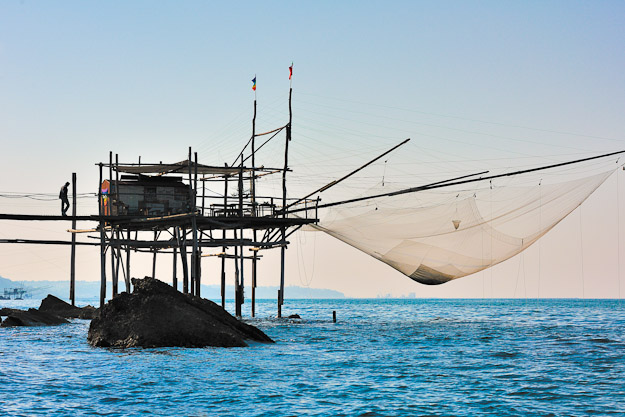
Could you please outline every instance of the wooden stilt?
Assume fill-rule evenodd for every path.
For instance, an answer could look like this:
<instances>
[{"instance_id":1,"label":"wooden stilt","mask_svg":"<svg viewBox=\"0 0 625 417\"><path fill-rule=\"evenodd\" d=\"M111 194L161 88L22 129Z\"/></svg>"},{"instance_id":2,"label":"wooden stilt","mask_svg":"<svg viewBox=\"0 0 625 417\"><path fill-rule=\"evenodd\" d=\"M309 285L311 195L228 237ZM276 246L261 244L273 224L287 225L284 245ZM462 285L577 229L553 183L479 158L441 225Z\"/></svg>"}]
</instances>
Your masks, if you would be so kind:
<instances>
[{"instance_id":1,"label":"wooden stilt","mask_svg":"<svg viewBox=\"0 0 625 417\"><path fill-rule=\"evenodd\" d=\"M195 269L195 295L200 297L201 279L201 246L198 246L198 231L196 218L197 214L197 200L198 194L197 190L198 182L198 156L197 152L194 152L194 199L193 203L194 211L194 232L195 258L196 262ZM201 215L203 215L204 197L204 191L203 191L201 208L202 207ZM200 242L201 240L201 234L200 236Z\"/></svg>"},{"instance_id":2,"label":"wooden stilt","mask_svg":"<svg viewBox=\"0 0 625 417\"><path fill-rule=\"evenodd\" d=\"M292 88L290 88L289 97L289 122L286 128L285 153L284 162L284 166L282 178L283 197L282 212L282 217L286 220L286 209L287 205L286 200L287 193L286 184L286 176L288 168L288 149L291 138L292 116ZM280 287L278 303L278 317L281 317L281 308L284 298L284 271L286 243L281 246L281 264ZM282 241L286 242L286 230L283 226L281 229Z\"/></svg>"},{"instance_id":3,"label":"wooden stilt","mask_svg":"<svg viewBox=\"0 0 625 417\"><path fill-rule=\"evenodd\" d=\"M126 292L129 293L131 292L131 283L130 278L131 280L130 271L130 247L128 244L126 247L126 266L125 264L126 270L125 282L126 288ZM131 235L130 230L128 230L127 233L127 237L130 242Z\"/></svg>"},{"instance_id":4,"label":"wooden stilt","mask_svg":"<svg viewBox=\"0 0 625 417\"><path fill-rule=\"evenodd\" d=\"M173 251L173 272L172 285L176 290L178 289L177 284L178 286L177 277L177 264L178 248L174 246ZM174 232L177 236L177 226L174 230Z\"/></svg>"},{"instance_id":5,"label":"wooden stilt","mask_svg":"<svg viewBox=\"0 0 625 417\"><path fill-rule=\"evenodd\" d=\"M113 245L109 245L110 250L111 268L112 290L111 298L117 297L118 291L118 282L116 274L116 260L115 256L116 254L115 249ZM111 230L111 240L113 240L115 236L115 231Z\"/></svg>"},{"instance_id":6,"label":"wooden stilt","mask_svg":"<svg viewBox=\"0 0 625 417\"><path fill-rule=\"evenodd\" d=\"M100 235L100 266L101 272L100 305L100 309L104 306L106 295L106 274L105 243L105 224L101 219L99 223ZM98 195L98 199L99 213L102 217L102 211L103 206L101 185L102 185L102 172L103 164L101 163L99 164L100 172L100 179L98 187L99 190Z\"/></svg>"},{"instance_id":7,"label":"wooden stilt","mask_svg":"<svg viewBox=\"0 0 625 417\"><path fill-rule=\"evenodd\" d=\"M235 252L234 260L235 264L235 315L239 318L241 315L240 291L239 284L239 270L238 255L239 257L238 250L239 246L236 244L234 248ZM237 238L237 232L235 229L234 233L235 241Z\"/></svg>"},{"instance_id":8,"label":"wooden stilt","mask_svg":"<svg viewBox=\"0 0 625 417\"><path fill-rule=\"evenodd\" d=\"M115 293L117 296L118 292L118 288L119 274L121 259L121 249L119 244L114 248L115 252L115 258L116 262L115 271ZM120 238L120 231L116 229L115 234L116 238L119 242Z\"/></svg>"},{"instance_id":9,"label":"wooden stilt","mask_svg":"<svg viewBox=\"0 0 625 417\"><path fill-rule=\"evenodd\" d=\"M255 136L255 125L257 109L257 103L255 98L254 103L254 111L252 127L251 150L251 162L252 166L251 179L251 192L252 214L253 217L257 217L255 196L256 198L255 187ZM251 316L255 318L255 303L256 284L257 274L257 253L255 250L252 262L252 280L251 303ZM253 229L253 238L254 242L257 242L257 230Z\"/></svg>"},{"instance_id":10,"label":"wooden stilt","mask_svg":"<svg viewBox=\"0 0 625 417\"><path fill-rule=\"evenodd\" d=\"M226 294L225 289L226 285L225 262L226 258L222 255L221 262L221 292L222 308L226 309L225 308L225 302ZM224 209L223 214L225 218L227 215L227 204L228 182L228 177L227 174L224 178L224 188L225 186L224 195ZM222 233L222 237L225 241L226 237L226 230L224 229ZM224 255L225 255L227 248L226 246L222 246L222 251Z\"/></svg>"},{"instance_id":11,"label":"wooden stilt","mask_svg":"<svg viewBox=\"0 0 625 417\"><path fill-rule=\"evenodd\" d=\"M189 292L188 269L187 257L186 246L186 229L183 228L181 231L180 244L180 254L182 263L183 271L183 293L187 294Z\"/></svg>"},{"instance_id":12,"label":"wooden stilt","mask_svg":"<svg viewBox=\"0 0 625 417\"><path fill-rule=\"evenodd\" d=\"M254 255L254 256L252 260L252 280L251 303L251 316L255 318L255 299L257 272L257 254L255 250ZM256 237L254 239L256 242Z\"/></svg>"},{"instance_id":13,"label":"wooden stilt","mask_svg":"<svg viewBox=\"0 0 625 417\"><path fill-rule=\"evenodd\" d=\"M73 307L75 304L75 270L76 248L76 233L72 233L72 241L70 263L70 300ZM76 173L72 173L72 230L76 230L76 219L77 211L76 204L77 200L76 191L77 188L76 183Z\"/></svg>"},{"instance_id":14,"label":"wooden stilt","mask_svg":"<svg viewBox=\"0 0 625 417\"><path fill-rule=\"evenodd\" d=\"M241 244L240 249L240 276L239 297L239 301L241 305L245 303L244 296L244 291L245 286L244 279L244 248L243 244ZM241 242L243 239L243 229L240 230Z\"/></svg>"},{"instance_id":15,"label":"wooden stilt","mask_svg":"<svg viewBox=\"0 0 625 417\"><path fill-rule=\"evenodd\" d=\"M152 278L156 278L156 262L157 250L155 246L153 249L153 254L152 273ZM158 232L156 231L154 231L154 241L156 242L158 238Z\"/></svg>"},{"instance_id":16,"label":"wooden stilt","mask_svg":"<svg viewBox=\"0 0 625 417\"><path fill-rule=\"evenodd\" d=\"M191 295L198 295L198 290L197 292L199 286L198 281L198 266L199 262L198 255L198 243L197 224L195 214L192 219L192 227L193 247L192 252L191 287Z\"/></svg>"}]
</instances>

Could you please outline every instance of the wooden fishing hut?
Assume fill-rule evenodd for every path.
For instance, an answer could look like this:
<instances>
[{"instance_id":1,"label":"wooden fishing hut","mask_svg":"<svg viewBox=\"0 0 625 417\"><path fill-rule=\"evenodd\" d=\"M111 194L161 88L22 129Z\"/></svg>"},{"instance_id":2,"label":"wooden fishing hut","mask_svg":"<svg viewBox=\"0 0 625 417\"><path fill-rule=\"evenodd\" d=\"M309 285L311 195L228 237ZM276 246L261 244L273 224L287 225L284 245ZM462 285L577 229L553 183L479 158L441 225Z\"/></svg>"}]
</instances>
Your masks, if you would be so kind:
<instances>
[{"instance_id":1,"label":"wooden fishing hut","mask_svg":"<svg viewBox=\"0 0 625 417\"><path fill-rule=\"evenodd\" d=\"M100 177L98 194L101 273L100 305L104 304L106 291L107 253L110 252L110 268L113 298L119 293L118 283L120 276L124 279L126 291L130 291L131 252L151 252L153 256L152 276L156 276L156 258L168 254L172 257L172 285L178 289L178 258L182 266L182 292L200 296L202 272L201 259L206 256L218 256L221 260L221 304L225 309L226 261L234 262L235 312L239 317L244 299L246 264L251 262L251 315L255 316L255 289L257 285L257 264L264 250L279 248L281 252L280 283L277 297L279 318L284 298L285 251L289 243L288 237L304 225L317 222L315 207L319 201L302 198L286 198L286 177L288 170L288 146L291 139L291 111L288 124L272 131L259 134L255 133L256 105L254 100L254 115L251 137L233 165L213 166L198 164L198 155L190 147L187 160L169 164L120 163L117 154L109 153L109 163L99 163ZM260 147L283 131L286 132L284 166L280 168L256 167L256 137L271 135ZM256 179L261 176L282 174L282 196L262 196L256 194ZM296 205L307 207L303 215L287 215L287 208ZM223 196L206 196L206 182L211 182L211 189L223 189ZM217 248L220 252L204 254L206 248ZM229 196L229 191L236 190L235 196ZM244 184L250 185L246 193Z\"/></svg>"}]
</instances>

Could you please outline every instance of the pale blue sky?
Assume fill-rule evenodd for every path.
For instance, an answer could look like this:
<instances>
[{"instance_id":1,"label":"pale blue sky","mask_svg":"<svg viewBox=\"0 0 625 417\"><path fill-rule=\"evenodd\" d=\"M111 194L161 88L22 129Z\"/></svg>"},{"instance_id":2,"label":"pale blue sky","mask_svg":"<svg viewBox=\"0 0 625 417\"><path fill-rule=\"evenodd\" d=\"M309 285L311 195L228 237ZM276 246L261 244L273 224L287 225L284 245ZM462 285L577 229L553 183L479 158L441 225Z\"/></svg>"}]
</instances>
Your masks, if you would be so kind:
<instances>
[{"instance_id":1,"label":"pale blue sky","mask_svg":"<svg viewBox=\"0 0 625 417\"><path fill-rule=\"evenodd\" d=\"M385 173L391 180L403 185L488 168L503 169L625 149L625 24L625 2L500 2L156 2L6 1L0 3L0 83L1 191L55 192L74 170L79 175L79 192L94 192L97 185L96 162L107 159L109 150L120 153L121 160L184 160L189 145L200 152L200 161L211 164L230 163L250 134L253 93L250 80L257 75L259 109L258 130L270 129L287 122L288 66L294 61L294 139L292 144L293 192L312 189L407 137L414 138ZM22 279L37 279L35 271L45 270L59 280L66 276L65 254L61 249L0 247L5 269L0 275ZM377 287L375 276L360 294L421 292L422 288L384 266L375 273L389 273L392 291ZM58 203L0 201L0 212L56 212ZM350 292L353 280L334 277L311 284ZM265 166L281 165L280 142L263 155ZM31 232L67 237L53 225L38 225ZM376 182L385 170L379 163L362 177ZM4 237L24 237L17 225L4 226ZM35 250L42 262L27 270L28 250ZM341 192L357 192L368 184L359 182Z\"/></svg>"}]
</instances>

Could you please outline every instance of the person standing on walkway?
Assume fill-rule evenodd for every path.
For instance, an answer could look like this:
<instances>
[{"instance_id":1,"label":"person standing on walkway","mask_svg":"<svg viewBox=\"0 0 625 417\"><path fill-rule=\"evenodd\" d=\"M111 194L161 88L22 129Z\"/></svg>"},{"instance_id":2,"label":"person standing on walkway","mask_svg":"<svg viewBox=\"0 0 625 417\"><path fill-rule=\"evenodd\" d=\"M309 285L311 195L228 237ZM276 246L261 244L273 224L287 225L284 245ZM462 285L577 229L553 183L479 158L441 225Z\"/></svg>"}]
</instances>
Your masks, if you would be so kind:
<instances>
[{"instance_id":1,"label":"person standing on walkway","mask_svg":"<svg viewBox=\"0 0 625 417\"><path fill-rule=\"evenodd\" d=\"M64 186L62 186L60 191L59 198L60 198L62 202L61 207L62 212L62 216L67 216L66 212L70 206L70 204L68 198L68 186L71 184L67 181Z\"/></svg>"}]
</instances>

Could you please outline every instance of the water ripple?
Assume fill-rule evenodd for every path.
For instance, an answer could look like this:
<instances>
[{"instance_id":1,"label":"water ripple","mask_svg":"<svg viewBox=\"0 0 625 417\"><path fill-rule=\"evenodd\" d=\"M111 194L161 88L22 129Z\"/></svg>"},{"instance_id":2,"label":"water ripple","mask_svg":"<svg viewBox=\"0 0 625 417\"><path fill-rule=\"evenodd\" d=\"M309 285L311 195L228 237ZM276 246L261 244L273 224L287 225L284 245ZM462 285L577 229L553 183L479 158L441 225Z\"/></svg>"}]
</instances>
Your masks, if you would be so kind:
<instances>
[{"instance_id":1,"label":"water ripple","mask_svg":"<svg viewBox=\"0 0 625 417\"><path fill-rule=\"evenodd\" d=\"M32 415L118 416L133 415L245 416L306 415L362 416L585 415L625 415L625 391L621 383L625 370L625 309L620 301L560 300L319 300L288 302L284 309L301 315L303 320L249 319L278 342L274 345L252 343L250 348L206 349L169 348L112 350L91 348L86 341L88 321L77 319L66 325L42 328L0 329L0 414L13 416ZM271 311L274 302L258 301L258 311ZM339 323L331 323L332 310L337 311Z\"/></svg>"}]
</instances>

